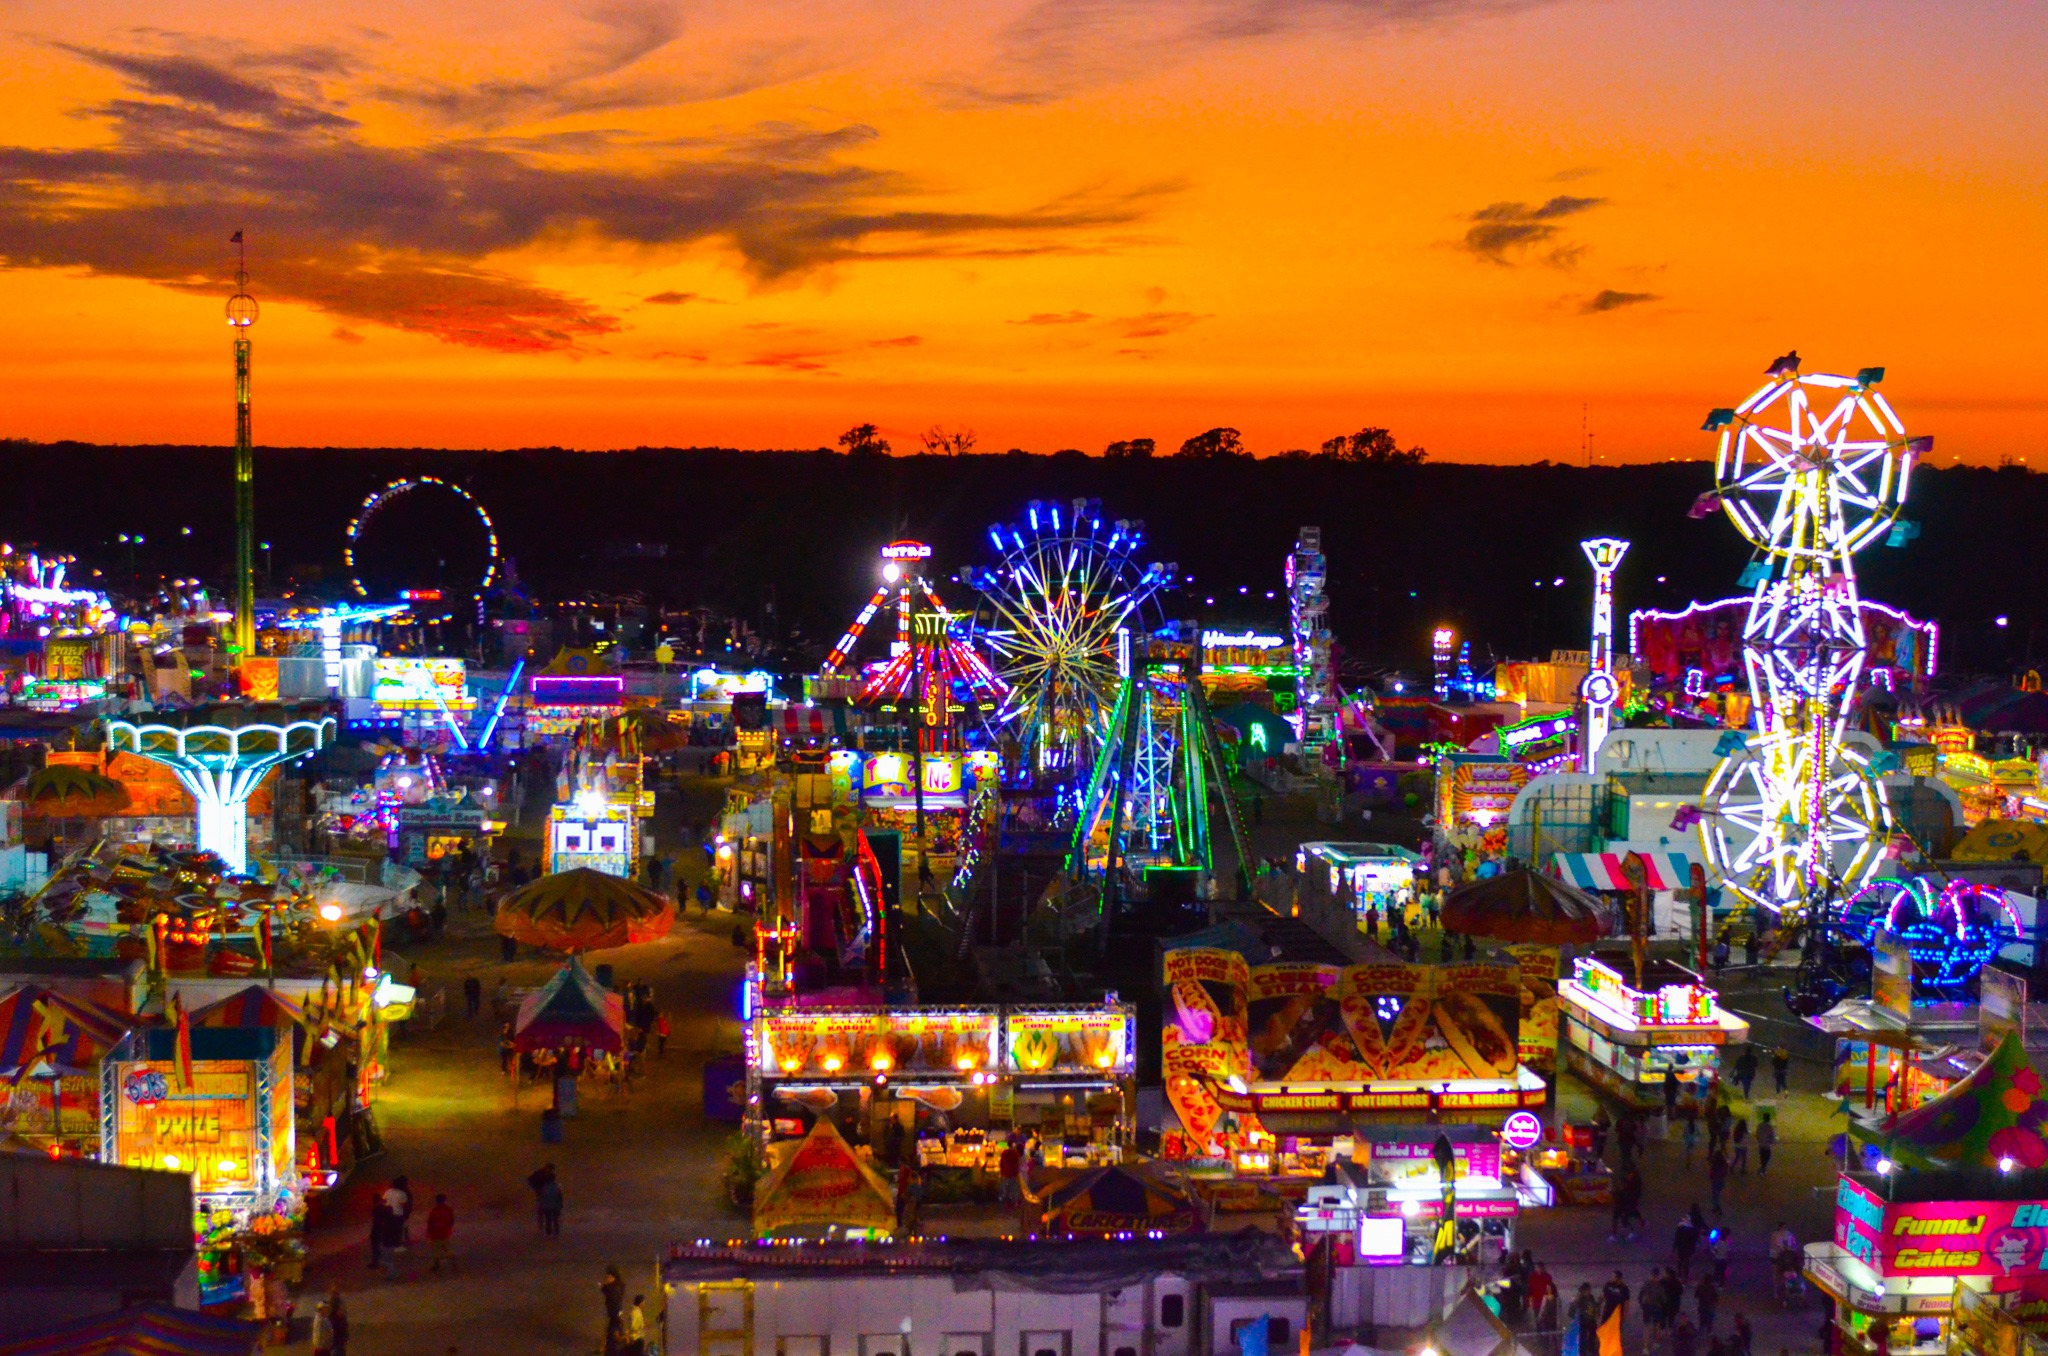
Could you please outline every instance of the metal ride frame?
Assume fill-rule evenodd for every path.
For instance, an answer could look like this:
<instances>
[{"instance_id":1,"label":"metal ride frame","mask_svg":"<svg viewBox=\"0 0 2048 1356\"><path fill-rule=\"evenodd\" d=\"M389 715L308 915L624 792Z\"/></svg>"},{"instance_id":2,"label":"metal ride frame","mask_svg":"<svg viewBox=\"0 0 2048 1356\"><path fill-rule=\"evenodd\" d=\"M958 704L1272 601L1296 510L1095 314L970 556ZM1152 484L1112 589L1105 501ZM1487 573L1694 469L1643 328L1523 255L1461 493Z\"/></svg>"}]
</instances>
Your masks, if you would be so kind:
<instances>
[{"instance_id":1,"label":"metal ride frame","mask_svg":"<svg viewBox=\"0 0 2048 1356\"><path fill-rule=\"evenodd\" d=\"M1081 804L1070 849L1069 874L1080 880L1096 872L1090 861L1091 839L1107 828L1107 851L1100 868L1106 914L1120 896L1125 867L1132 864L1192 867L1205 873L1214 873L1208 781L1213 776L1237 854L1237 899L1251 894L1246 844L1200 683L1201 647L1148 641L1141 654L1129 630L1118 632L1117 656L1120 679L1117 700L1109 719L1104 754L1096 762Z\"/></svg>"},{"instance_id":2,"label":"metal ride frame","mask_svg":"<svg viewBox=\"0 0 2048 1356\"><path fill-rule=\"evenodd\" d=\"M983 633L1012 692L996 718L1016 726L1024 764L1037 771L1084 771L1092 766L1107 737L1108 722L1122 679L1117 668L1117 636L1151 599L1176 580L1177 565L1157 562L1140 567L1133 558L1145 534L1143 521L1116 520L1105 533L1100 501L1076 499L1066 503L1031 500L1024 521L988 529L999 560L993 569L963 571L962 578L981 593L996 616L996 626Z\"/></svg>"},{"instance_id":3,"label":"metal ride frame","mask_svg":"<svg viewBox=\"0 0 2048 1356\"><path fill-rule=\"evenodd\" d=\"M197 806L197 847L221 857L231 874L248 874L247 801L272 768L316 753L336 736L337 724L332 716L315 719L272 723L174 725L110 719L105 722L109 746L168 766L185 789L193 795ZM240 713L235 707L194 710L194 716Z\"/></svg>"},{"instance_id":4,"label":"metal ride frame","mask_svg":"<svg viewBox=\"0 0 2048 1356\"><path fill-rule=\"evenodd\" d=\"M442 478L422 475L394 480L365 498L346 528L343 561L350 585L358 598L367 599L371 596L359 576L356 550L363 532L379 510L394 499L423 488L437 488L452 493L475 512L485 531L487 556L483 575L473 590L480 623L483 618L484 596L496 578L500 559L500 548L494 522L484 505L464 487Z\"/></svg>"},{"instance_id":5,"label":"metal ride frame","mask_svg":"<svg viewBox=\"0 0 2048 1356\"><path fill-rule=\"evenodd\" d=\"M1720 433L1716 467L1718 505L1759 554L1743 577L1753 588L1743 634L1743 656L1757 730L1746 738L1732 731L1702 796L1701 838L1707 861L1726 886L1746 903L1795 920L1818 911L1827 899L1859 889L1875 875L1894 826L1889 799L1869 756L1844 744L1843 734L1865 661L1866 643L1853 556L1892 528L1903 506L1913 462L1931 448L1932 438L1911 438L1877 388L1883 368L1865 368L1856 377L1799 374L1796 352L1771 365L1767 383L1736 408L1712 410L1704 428Z\"/></svg>"}]
</instances>

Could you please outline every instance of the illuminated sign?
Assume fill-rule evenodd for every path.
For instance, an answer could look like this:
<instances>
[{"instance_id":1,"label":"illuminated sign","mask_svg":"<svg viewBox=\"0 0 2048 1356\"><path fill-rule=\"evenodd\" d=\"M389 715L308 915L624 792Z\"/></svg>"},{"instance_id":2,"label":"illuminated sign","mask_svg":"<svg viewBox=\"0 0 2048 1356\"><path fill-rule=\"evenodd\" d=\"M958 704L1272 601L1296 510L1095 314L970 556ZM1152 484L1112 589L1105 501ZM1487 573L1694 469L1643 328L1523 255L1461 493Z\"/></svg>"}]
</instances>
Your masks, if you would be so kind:
<instances>
[{"instance_id":1,"label":"illuminated sign","mask_svg":"<svg viewBox=\"0 0 2048 1356\"><path fill-rule=\"evenodd\" d=\"M1087 1073L1099 1075L1121 1075L1133 1071L1129 1014L1119 1009L1107 1008L1078 1011L1025 1011L1009 1013L1004 1021L1009 1068L1020 1073Z\"/></svg>"},{"instance_id":2,"label":"illuminated sign","mask_svg":"<svg viewBox=\"0 0 2048 1356\"><path fill-rule=\"evenodd\" d=\"M1946 1201L1887 1203L1867 1187L1845 1176L1838 1185L1834 1240L1837 1246L1884 1275L1989 1276L2007 1282L2039 1278L2048 1259L2048 1203L2029 1201Z\"/></svg>"},{"instance_id":3,"label":"illuminated sign","mask_svg":"<svg viewBox=\"0 0 2048 1356\"><path fill-rule=\"evenodd\" d=\"M1695 984L1667 985L1653 992L1635 991L1614 969L1589 957L1576 960L1574 979L1565 982L1583 1006L1590 1001L1628 1023L1641 1026L1672 1027L1716 1026L1718 1022L1713 991Z\"/></svg>"},{"instance_id":4,"label":"illuminated sign","mask_svg":"<svg viewBox=\"0 0 2048 1356\"><path fill-rule=\"evenodd\" d=\"M617 676L597 675L583 676L535 675L530 680L529 694L532 701L539 704L566 706L574 705L597 706L622 704L624 680Z\"/></svg>"},{"instance_id":5,"label":"illuminated sign","mask_svg":"<svg viewBox=\"0 0 2048 1356\"><path fill-rule=\"evenodd\" d=\"M1500 727L1497 734L1502 752L1516 752L1532 746L1559 739L1576 729L1576 719L1567 712L1534 717L1512 725Z\"/></svg>"},{"instance_id":6,"label":"illuminated sign","mask_svg":"<svg viewBox=\"0 0 2048 1356\"><path fill-rule=\"evenodd\" d=\"M1230 648L1271 649L1282 647L1288 643L1282 636L1252 632L1228 633L1216 631L1203 631L1202 644L1208 648Z\"/></svg>"},{"instance_id":7,"label":"illuminated sign","mask_svg":"<svg viewBox=\"0 0 2048 1356\"><path fill-rule=\"evenodd\" d=\"M1544 1134L1544 1126L1539 1116L1527 1111L1517 1111L1504 1122L1502 1129L1502 1139L1510 1147L1519 1151L1525 1151L1540 1142Z\"/></svg>"},{"instance_id":8,"label":"illuminated sign","mask_svg":"<svg viewBox=\"0 0 2048 1356\"><path fill-rule=\"evenodd\" d=\"M774 1076L842 1076L861 1077L902 1072L969 1074L992 1070L996 1062L998 1016L994 1011L840 1010L810 1013L780 1012L758 1017L760 1072Z\"/></svg>"},{"instance_id":9,"label":"illuminated sign","mask_svg":"<svg viewBox=\"0 0 2048 1356\"><path fill-rule=\"evenodd\" d=\"M387 710L472 710L477 704L466 688L466 662L460 658L408 657L380 657L375 660L373 697L378 706Z\"/></svg>"},{"instance_id":10,"label":"illuminated sign","mask_svg":"<svg viewBox=\"0 0 2048 1356\"><path fill-rule=\"evenodd\" d=\"M881 550L881 557L886 560L920 560L929 558L934 554L930 545L914 541L902 540L887 544Z\"/></svg>"}]
</instances>

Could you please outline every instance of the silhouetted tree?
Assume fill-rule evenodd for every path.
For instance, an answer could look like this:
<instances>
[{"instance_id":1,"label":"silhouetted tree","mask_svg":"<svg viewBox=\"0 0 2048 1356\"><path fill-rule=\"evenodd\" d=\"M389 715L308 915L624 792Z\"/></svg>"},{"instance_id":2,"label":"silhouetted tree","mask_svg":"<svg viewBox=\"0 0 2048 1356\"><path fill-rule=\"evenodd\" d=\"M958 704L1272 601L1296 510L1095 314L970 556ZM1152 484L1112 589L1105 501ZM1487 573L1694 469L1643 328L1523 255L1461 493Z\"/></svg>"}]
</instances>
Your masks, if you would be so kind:
<instances>
[{"instance_id":1,"label":"silhouetted tree","mask_svg":"<svg viewBox=\"0 0 2048 1356\"><path fill-rule=\"evenodd\" d=\"M1321 444L1320 455L1331 460L1374 465L1417 465L1426 460L1427 450L1419 446L1402 450L1389 430L1378 427L1367 427L1349 435L1341 435L1326 440Z\"/></svg>"},{"instance_id":2,"label":"silhouetted tree","mask_svg":"<svg viewBox=\"0 0 2048 1356\"><path fill-rule=\"evenodd\" d=\"M868 422L850 428L839 436L838 443L849 456L887 455L891 450L891 443L880 436L876 425Z\"/></svg>"},{"instance_id":3,"label":"silhouetted tree","mask_svg":"<svg viewBox=\"0 0 2048 1356\"><path fill-rule=\"evenodd\" d=\"M1113 441L1105 447L1104 457L1112 459L1151 459L1156 449L1156 441L1151 438L1135 438L1126 440Z\"/></svg>"},{"instance_id":4,"label":"silhouetted tree","mask_svg":"<svg viewBox=\"0 0 2048 1356\"><path fill-rule=\"evenodd\" d=\"M1177 456L1186 458L1215 459L1245 457L1250 455L1244 445L1239 431L1229 427L1216 427L1188 439L1181 444Z\"/></svg>"},{"instance_id":5,"label":"silhouetted tree","mask_svg":"<svg viewBox=\"0 0 2048 1356\"><path fill-rule=\"evenodd\" d=\"M950 432L935 423L920 437L925 454L933 455L961 456L972 452L977 442L976 434L970 429L957 429Z\"/></svg>"}]
</instances>

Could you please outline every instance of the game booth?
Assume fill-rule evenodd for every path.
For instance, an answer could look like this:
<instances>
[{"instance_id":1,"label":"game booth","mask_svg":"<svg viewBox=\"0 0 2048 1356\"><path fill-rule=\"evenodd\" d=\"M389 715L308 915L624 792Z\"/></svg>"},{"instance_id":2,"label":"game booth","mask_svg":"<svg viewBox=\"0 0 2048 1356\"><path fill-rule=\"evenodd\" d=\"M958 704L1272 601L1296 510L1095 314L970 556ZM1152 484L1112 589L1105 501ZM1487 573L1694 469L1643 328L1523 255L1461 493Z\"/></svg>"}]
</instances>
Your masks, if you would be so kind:
<instances>
[{"instance_id":1,"label":"game booth","mask_svg":"<svg viewBox=\"0 0 2048 1356\"><path fill-rule=\"evenodd\" d=\"M748 1120L769 1146L808 1135L820 1119L830 1120L868 1162L907 1156L946 1175L963 1191L993 1191L1001 1150L1014 1139L1037 1135L1049 1167L1093 1166L1123 1161L1131 1127L1135 1070L1132 1009L1108 1003L1071 1006L932 1008L775 1008L757 1011L747 1026Z\"/></svg>"},{"instance_id":2,"label":"game booth","mask_svg":"<svg viewBox=\"0 0 2048 1356\"><path fill-rule=\"evenodd\" d=\"M1418 869L1424 865L1419 854L1395 845L1366 842L1316 842L1303 843L1297 850L1295 864L1301 903L1329 901L1353 913L1363 926L1367 909L1374 909L1381 920L1392 919L1398 910L1411 927L1423 921L1414 909Z\"/></svg>"},{"instance_id":3,"label":"game booth","mask_svg":"<svg viewBox=\"0 0 2048 1356\"><path fill-rule=\"evenodd\" d=\"M1518 1034L1522 1004L1520 967L1509 959L1450 965L1280 963L1253 965L1242 952L1219 947L1166 951L1162 1064L1167 1100L1177 1123L1162 1136L1162 1157L1192 1160L1200 1172L1303 1183L1357 1154L1362 1126L1469 1123L1497 1130L1513 1112L1544 1106L1547 1084L1520 1061Z\"/></svg>"},{"instance_id":4,"label":"game booth","mask_svg":"<svg viewBox=\"0 0 2048 1356\"><path fill-rule=\"evenodd\" d=\"M1534 1191L1521 1180L1518 1158L1506 1150L1500 1131L1479 1125L1360 1127L1321 1182L1308 1187L1305 1203L1294 1212L1295 1226L1311 1244L1328 1239L1335 1267L1425 1265L1439 1262L1495 1266L1514 1250L1514 1226L1523 1207L1548 1203L1538 1180ZM1439 1257L1436 1245L1447 1197L1441 1159L1446 1144L1452 1161L1449 1200L1458 1228L1449 1252Z\"/></svg>"},{"instance_id":5,"label":"game booth","mask_svg":"<svg viewBox=\"0 0 2048 1356\"><path fill-rule=\"evenodd\" d=\"M1747 1042L1749 1025L1717 1004L1717 992L1701 983L1695 973L1667 960L1649 959L1643 964L1641 988L1628 984L1622 972L1632 964L1625 955L1607 953L1575 959L1572 976L1559 980L1556 997L1565 1025L1566 1064L1599 1089L1628 1106L1650 1111L1665 1106L1665 1082L1676 1079L1694 1096L1702 1096L1719 1078L1724 1046Z\"/></svg>"}]
</instances>

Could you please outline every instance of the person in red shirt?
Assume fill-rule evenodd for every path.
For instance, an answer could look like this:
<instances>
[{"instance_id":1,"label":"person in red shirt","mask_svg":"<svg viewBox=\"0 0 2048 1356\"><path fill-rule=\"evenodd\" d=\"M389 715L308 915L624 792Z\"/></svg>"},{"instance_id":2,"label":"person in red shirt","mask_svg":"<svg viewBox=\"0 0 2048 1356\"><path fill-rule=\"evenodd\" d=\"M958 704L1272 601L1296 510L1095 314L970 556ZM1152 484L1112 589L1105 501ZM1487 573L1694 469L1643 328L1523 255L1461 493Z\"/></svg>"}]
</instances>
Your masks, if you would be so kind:
<instances>
[{"instance_id":1,"label":"person in red shirt","mask_svg":"<svg viewBox=\"0 0 2048 1356\"><path fill-rule=\"evenodd\" d=\"M427 1218L427 1236L431 1255L430 1271L438 1272L445 1260L453 1270L457 1267L452 1252L452 1237L455 1226L455 1213L445 1193L437 1196Z\"/></svg>"}]
</instances>

